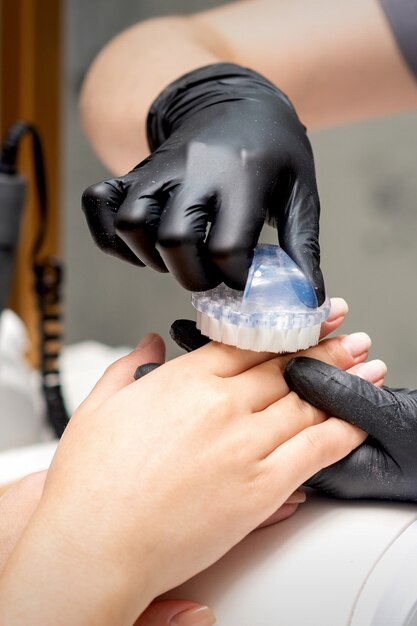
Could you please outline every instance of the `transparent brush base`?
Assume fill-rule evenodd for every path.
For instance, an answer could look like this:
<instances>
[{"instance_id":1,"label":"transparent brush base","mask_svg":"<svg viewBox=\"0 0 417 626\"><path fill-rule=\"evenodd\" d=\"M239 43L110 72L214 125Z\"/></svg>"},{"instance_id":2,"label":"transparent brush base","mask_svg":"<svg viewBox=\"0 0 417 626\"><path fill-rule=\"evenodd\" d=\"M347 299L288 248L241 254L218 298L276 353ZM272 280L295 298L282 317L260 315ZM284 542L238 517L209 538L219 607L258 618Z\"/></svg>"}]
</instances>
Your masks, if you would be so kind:
<instances>
[{"instance_id":1,"label":"transparent brush base","mask_svg":"<svg viewBox=\"0 0 417 626\"><path fill-rule=\"evenodd\" d=\"M330 302L327 298L322 306L318 307L315 292L309 281L288 255L278 246L261 244L256 248L244 292L234 290L223 284L211 290L192 294L192 304L197 310L197 326L203 334L216 341L255 351L284 352L292 352L309 347L318 343L321 323L328 317L330 310Z\"/></svg>"}]
</instances>

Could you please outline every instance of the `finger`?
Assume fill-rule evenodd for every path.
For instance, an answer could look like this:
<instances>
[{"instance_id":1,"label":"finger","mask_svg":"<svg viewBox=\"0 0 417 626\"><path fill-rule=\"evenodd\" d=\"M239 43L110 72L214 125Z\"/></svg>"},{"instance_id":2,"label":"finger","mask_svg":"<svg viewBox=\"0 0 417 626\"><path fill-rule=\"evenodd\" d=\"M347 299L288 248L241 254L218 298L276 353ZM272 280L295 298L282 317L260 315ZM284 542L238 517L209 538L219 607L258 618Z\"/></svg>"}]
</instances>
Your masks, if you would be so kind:
<instances>
[{"instance_id":1,"label":"finger","mask_svg":"<svg viewBox=\"0 0 417 626\"><path fill-rule=\"evenodd\" d=\"M208 372L220 377L233 377L263 362L275 358L275 354L264 352L255 352L241 349L231 346L211 341L199 349L185 356L191 366L202 367Z\"/></svg>"},{"instance_id":2,"label":"finger","mask_svg":"<svg viewBox=\"0 0 417 626\"><path fill-rule=\"evenodd\" d=\"M387 372L387 367L385 363L378 359L373 360L365 362L354 366L347 371L351 374L358 376L372 383L373 385L381 387L384 383L384 378Z\"/></svg>"},{"instance_id":3,"label":"finger","mask_svg":"<svg viewBox=\"0 0 417 626\"><path fill-rule=\"evenodd\" d=\"M280 493L294 490L299 484L303 484L312 476L322 469L331 465L347 455L363 442L365 436L361 430L335 417L331 417L322 423L306 428L271 452L264 460L266 465L270 472L273 483L276 487L277 499Z\"/></svg>"},{"instance_id":4,"label":"finger","mask_svg":"<svg viewBox=\"0 0 417 626\"><path fill-rule=\"evenodd\" d=\"M300 504L303 504L306 500L306 493L301 490L297 490L291 494L283 504L270 516L261 524L257 527L260 528L271 525L284 520L288 518L294 514L298 508Z\"/></svg>"},{"instance_id":5,"label":"finger","mask_svg":"<svg viewBox=\"0 0 417 626\"><path fill-rule=\"evenodd\" d=\"M177 344L181 348L187 352L191 352L205 345L211 341L209 338L201 334L200 330L196 329L196 323L190 320L177 320L172 323L169 333L171 337Z\"/></svg>"},{"instance_id":6,"label":"finger","mask_svg":"<svg viewBox=\"0 0 417 626\"><path fill-rule=\"evenodd\" d=\"M346 301L342 298L330 298L331 305L330 312L329 316L326 321L322 323L321 328L320 335L320 339L322 339L328 335L336 330L343 322L347 314L349 309Z\"/></svg>"},{"instance_id":7,"label":"finger","mask_svg":"<svg viewBox=\"0 0 417 626\"><path fill-rule=\"evenodd\" d=\"M354 365L362 362L367 359L368 352L372 344L370 337L365 332L359 332L346 335L341 335L321 341L318 345L296 353L296 356L303 356L313 358L338 367L344 370L348 369ZM294 358L294 354L286 354L278 356L284 365Z\"/></svg>"},{"instance_id":8,"label":"finger","mask_svg":"<svg viewBox=\"0 0 417 626\"><path fill-rule=\"evenodd\" d=\"M280 245L300 268L309 280L314 288L319 306L324 302L325 296L324 283L320 265L319 226L320 204L315 180L314 165L313 170L308 175L308 180L302 183L298 175L294 182L289 199L279 217L279 237ZM307 173L303 172L303 180Z\"/></svg>"},{"instance_id":9,"label":"finger","mask_svg":"<svg viewBox=\"0 0 417 626\"><path fill-rule=\"evenodd\" d=\"M326 337L339 328L343 323L345 319L345 315L340 317L334 320L330 321L327 320L321 324L320 335L320 340Z\"/></svg>"},{"instance_id":10,"label":"finger","mask_svg":"<svg viewBox=\"0 0 417 626\"><path fill-rule=\"evenodd\" d=\"M210 260L205 244L206 230L208 223L211 199L209 193L205 194L189 185L179 185L172 191L171 196L167 202L160 223L157 236L157 247L166 266L184 288L193 291L203 291L213 288L221 282L215 267Z\"/></svg>"},{"instance_id":11,"label":"finger","mask_svg":"<svg viewBox=\"0 0 417 626\"><path fill-rule=\"evenodd\" d=\"M186 600L166 600L152 603L139 618L133 626L194 626L198 624L202 626L210 626L215 623L215 618L213 613L208 607Z\"/></svg>"},{"instance_id":12,"label":"finger","mask_svg":"<svg viewBox=\"0 0 417 626\"><path fill-rule=\"evenodd\" d=\"M395 394L385 389L380 389L367 381L313 359L301 358L288 364L285 374L288 384L304 399L325 411L358 426L381 442L387 439L386 443L390 448L390 440L395 432L398 419L398 403Z\"/></svg>"},{"instance_id":13,"label":"finger","mask_svg":"<svg viewBox=\"0 0 417 626\"><path fill-rule=\"evenodd\" d=\"M261 429L257 437L259 448L258 452L262 458L270 453L276 446L290 439L305 429L324 422L331 414L312 405L293 391L291 391L276 401L267 408L253 416L256 420L257 427ZM380 380L386 371L386 366L382 361L376 360L355 367L358 374L372 382Z\"/></svg>"},{"instance_id":14,"label":"finger","mask_svg":"<svg viewBox=\"0 0 417 626\"><path fill-rule=\"evenodd\" d=\"M260 458L264 458L280 445L287 441L301 432L305 429L324 422L328 416L325 412L314 407L309 403L303 400L294 392L289 392L279 400L275 402L265 409L252 415L250 418L256 420L256 426L259 430L256 440L258 454Z\"/></svg>"},{"instance_id":15,"label":"finger","mask_svg":"<svg viewBox=\"0 0 417 626\"><path fill-rule=\"evenodd\" d=\"M217 269L221 280L233 289L244 290L254 250L264 223L266 212L265 201L261 194L254 192L261 184L258 180L254 182L248 175L239 185L229 185L221 191L220 208L215 215L207 239L207 247L211 260Z\"/></svg>"},{"instance_id":16,"label":"finger","mask_svg":"<svg viewBox=\"0 0 417 626\"><path fill-rule=\"evenodd\" d=\"M126 195L125 184L121 179L105 181L91 186L84 191L82 198L82 208L86 217L88 226L95 242L101 250L113 256L139 266L143 266L143 264L119 237L116 232L114 222L115 216Z\"/></svg>"},{"instance_id":17,"label":"finger","mask_svg":"<svg viewBox=\"0 0 417 626\"><path fill-rule=\"evenodd\" d=\"M257 528L261 528L269 526L278 523L287 519L293 515L298 510L299 504L285 503L280 507L270 516L262 523Z\"/></svg>"},{"instance_id":18,"label":"finger","mask_svg":"<svg viewBox=\"0 0 417 626\"><path fill-rule=\"evenodd\" d=\"M261 411L284 396L288 391L288 386L282 374L288 360L292 359L294 355L281 355L258 364L230 380L229 385L236 388L236 392L252 411ZM370 338L364 333L355 333L351 335L340 336L322 341L319 345L297 354L308 354L343 369L347 369L355 364L360 360L366 358L367 350L370 345Z\"/></svg>"},{"instance_id":19,"label":"finger","mask_svg":"<svg viewBox=\"0 0 417 626\"><path fill-rule=\"evenodd\" d=\"M317 489L331 496L348 499L367 498L390 499L408 499L405 497L399 498L393 478L398 475L398 465L384 450L366 442L336 463L320 471L307 481L308 486Z\"/></svg>"},{"instance_id":20,"label":"finger","mask_svg":"<svg viewBox=\"0 0 417 626\"><path fill-rule=\"evenodd\" d=\"M115 218L115 227L118 235L141 261L141 262L155 270L161 272L167 272L168 270L155 246L160 217L162 210L159 199L155 195L150 195L150 190L145 187L147 193L138 196L139 191L136 185L132 185Z\"/></svg>"},{"instance_id":21,"label":"finger","mask_svg":"<svg viewBox=\"0 0 417 626\"><path fill-rule=\"evenodd\" d=\"M148 333L141 341L133 351L129 354L110 365L97 383L87 399L83 402L82 407L90 411L95 410L103 402L126 386L134 382L133 374L140 365L147 363L163 363L165 359L165 346L162 339L159 335L152 333Z\"/></svg>"},{"instance_id":22,"label":"finger","mask_svg":"<svg viewBox=\"0 0 417 626\"><path fill-rule=\"evenodd\" d=\"M290 391L283 375L283 366L279 358L272 358L235 376L229 378L227 382L232 394L239 398L249 411L254 412L259 412L267 409L270 405L283 398Z\"/></svg>"}]
</instances>

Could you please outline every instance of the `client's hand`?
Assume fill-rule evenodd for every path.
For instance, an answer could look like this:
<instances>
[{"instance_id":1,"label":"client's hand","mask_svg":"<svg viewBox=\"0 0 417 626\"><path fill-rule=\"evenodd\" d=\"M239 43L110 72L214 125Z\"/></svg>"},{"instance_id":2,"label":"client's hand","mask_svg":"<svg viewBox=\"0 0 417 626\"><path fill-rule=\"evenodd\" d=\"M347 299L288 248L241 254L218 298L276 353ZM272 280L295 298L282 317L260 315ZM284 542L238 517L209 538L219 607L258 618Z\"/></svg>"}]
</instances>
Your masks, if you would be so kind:
<instances>
[{"instance_id":1,"label":"client's hand","mask_svg":"<svg viewBox=\"0 0 417 626\"><path fill-rule=\"evenodd\" d=\"M25 477L14 484L0 497L0 576L5 565L11 553L36 509L41 497L46 476L46 470L34 473Z\"/></svg>"},{"instance_id":2,"label":"client's hand","mask_svg":"<svg viewBox=\"0 0 417 626\"><path fill-rule=\"evenodd\" d=\"M290 393L282 374L288 357L249 352L213 343L160 367L139 381L130 382L138 361L137 350L110 367L87 400L74 415L62 439L48 475L40 505L7 564L0 589L0 619L15 624L26 623L59 624L131 624L153 598L210 565L276 510L298 486L320 469L340 459L362 442L364 435L359 429L322 413ZM304 353L347 370L366 359L370 339L362 333L328 340ZM384 374L374 372L373 380Z\"/></svg>"},{"instance_id":3,"label":"client's hand","mask_svg":"<svg viewBox=\"0 0 417 626\"><path fill-rule=\"evenodd\" d=\"M15 483L0 497L0 575L10 555L35 511L39 503L42 494L47 472L46 470L28 475ZM186 600L171 600L152 603L134 626L194 626L197 618L202 626L209 626L214 623L215 619L209 608ZM162 342L159 339L136 351L137 365L150 360L153 363L164 361L164 350ZM297 504L292 502L287 505L283 505L285 516L297 508ZM282 513L281 518L285 517Z\"/></svg>"},{"instance_id":4,"label":"client's hand","mask_svg":"<svg viewBox=\"0 0 417 626\"><path fill-rule=\"evenodd\" d=\"M28 475L11 486L0 499L0 577L7 560L36 509L41 497L47 472L46 470ZM211 626L216 620L210 608L185 600L153 601L136 623L135 626L195 626L196 622L201 626ZM285 509L287 504L280 508Z\"/></svg>"}]
</instances>

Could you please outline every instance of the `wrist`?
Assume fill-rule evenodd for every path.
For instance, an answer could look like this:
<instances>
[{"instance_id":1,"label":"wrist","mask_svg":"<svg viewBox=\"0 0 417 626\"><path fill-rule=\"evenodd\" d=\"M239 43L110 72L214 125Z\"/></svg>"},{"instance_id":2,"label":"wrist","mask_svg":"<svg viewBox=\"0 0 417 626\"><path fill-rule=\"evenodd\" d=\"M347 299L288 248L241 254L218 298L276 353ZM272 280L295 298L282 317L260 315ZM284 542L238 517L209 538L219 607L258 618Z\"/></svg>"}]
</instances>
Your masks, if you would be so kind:
<instances>
[{"instance_id":1,"label":"wrist","mask_svg":"<svg viewBox=\"0 0 417 626\"><path fill-rule=\"evenodd\" d=\"M106 541L98 522L95 533L91 533L84 528L83 516L72 517L70 524L64 515L46 510L38 510L5 568L0 589L0 621L16 624L41 623L45 626L60 624L65 625L92 626L96 624L102 626L131 625L154 598L148 582L152 580L144 559L133 569L131 561L115 543Z\"/></svg>"}]
</instances>

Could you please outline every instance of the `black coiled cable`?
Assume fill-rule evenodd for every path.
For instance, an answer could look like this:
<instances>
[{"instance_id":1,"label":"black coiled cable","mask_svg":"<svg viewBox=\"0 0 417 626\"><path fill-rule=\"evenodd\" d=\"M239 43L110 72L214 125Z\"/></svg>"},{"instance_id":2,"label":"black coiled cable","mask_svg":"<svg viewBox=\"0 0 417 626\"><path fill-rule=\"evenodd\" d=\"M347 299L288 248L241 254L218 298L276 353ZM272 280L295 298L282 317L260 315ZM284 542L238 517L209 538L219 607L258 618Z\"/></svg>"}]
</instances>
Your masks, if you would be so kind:
<instances>
[{"instance_id":1,"label":"black coiled cable","mask_svg":"<svg viewBox=\"0 0 417 626\"><path fill-rule=\"evenodd\" d=\"M20 142L25 135L30 135L32 140L34 169L37 195L40 214L39 219L39 228L35 238L32 250L32 262L35 279L35 288L39 317L40 342L39 346L40 358L40 368L42 379L42 388L46 403L47 417L57 436L61 436L68 422L68 415L63 398L60 381L59 358L62 336L62 294L61 289L63 272L62 263L54 257L41 257L41 251L46 235L49 215L44 156L40 138L35 126L25 121L17 121L9 130L4 140L0 158L0 172L9 175L17 174L17 158Z\"/></svg>"}]
</instances>

